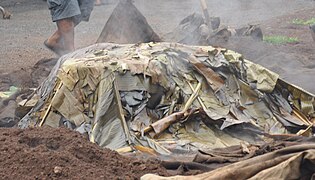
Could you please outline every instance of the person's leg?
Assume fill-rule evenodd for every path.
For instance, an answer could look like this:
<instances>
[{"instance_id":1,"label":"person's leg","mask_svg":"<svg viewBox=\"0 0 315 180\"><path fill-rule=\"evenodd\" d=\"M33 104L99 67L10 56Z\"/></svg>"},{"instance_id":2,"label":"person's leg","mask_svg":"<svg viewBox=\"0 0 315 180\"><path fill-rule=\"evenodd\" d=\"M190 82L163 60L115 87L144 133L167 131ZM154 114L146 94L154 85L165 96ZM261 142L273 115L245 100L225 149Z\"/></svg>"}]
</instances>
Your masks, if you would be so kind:
<instances>
[{"instance_id":1,"label":"person's leg","mask_svg":"<svg viewBox=\"0 0 315 180\"><path fill-rule=\"evenodd\" d=\"M65 1L59 0L47 0L49 9L50 9L52 17L52 22L56 22L57 26L58 29L44 42L44 45L49 49L59 55L62 55L66 53L70 52L74 50L74 18L75 16L79 16L81 14L78 0L69 0Z\"/></svg>"},{"instance_id":2,"label":"person's leg","mask_svg":"<svg viewBox=\"0 0 315 180\"><path fill-rule=\"evenodd\" d=\"M63 46L61 34L58 29L45 41L45 45L50 47L54 49L61 49L65 48Z\"/></svg>"},{"instance_id":3,"label":"person's leg","mask_svg":"<svg viewBox=\"0 0 315 180\"><path fill-rule=\"evenodd\" d=\"M56 21L58 29L44 42L45 46L55 52L56 54L61 55L74 51L74 28L75 26L73 21L72 18L68 18L64 19Z\"/></svg>"},{"instance_id":4,"label":"person's leg","mask_svg":"<svg viewBox=\"0 0 315 180\"><path fill-rule=\"evenodd\" d=\"M67 18L65 19L64 19L57 21L57 25L58 29L57 35L59 32L61 39L62 37L64 49L66 52L70 52L75 50L74 45L74 29L75 25L72 19L73 18Z\"/></svg>"}]
</instances>

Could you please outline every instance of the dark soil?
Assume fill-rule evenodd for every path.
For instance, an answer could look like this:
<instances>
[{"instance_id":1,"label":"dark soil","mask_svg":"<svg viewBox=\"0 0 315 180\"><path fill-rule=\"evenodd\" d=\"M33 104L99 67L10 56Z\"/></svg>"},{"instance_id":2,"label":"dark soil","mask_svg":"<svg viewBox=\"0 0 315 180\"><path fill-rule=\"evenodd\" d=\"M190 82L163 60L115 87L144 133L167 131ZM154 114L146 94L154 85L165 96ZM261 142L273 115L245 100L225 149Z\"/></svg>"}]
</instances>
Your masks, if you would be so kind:
<instances>
[{"instance_id":1,"label":"dark soil","mask_svg":"<svg viewBox=\"0 0 315 180\"><path fill-rule=\"evenodd\" d=\"M144 161L126 157L120 155L116 152L108 149L102 149L98 146L89 142L85 137L76 132L63 128L56 129L44 128L20 130L22 129L0 129L0 179L89 179L139 179L143 174L152 173L164 176L168 175L166 169L160 165L160 162L156 160L150 160Z\"/></svg>"}]
</instances>

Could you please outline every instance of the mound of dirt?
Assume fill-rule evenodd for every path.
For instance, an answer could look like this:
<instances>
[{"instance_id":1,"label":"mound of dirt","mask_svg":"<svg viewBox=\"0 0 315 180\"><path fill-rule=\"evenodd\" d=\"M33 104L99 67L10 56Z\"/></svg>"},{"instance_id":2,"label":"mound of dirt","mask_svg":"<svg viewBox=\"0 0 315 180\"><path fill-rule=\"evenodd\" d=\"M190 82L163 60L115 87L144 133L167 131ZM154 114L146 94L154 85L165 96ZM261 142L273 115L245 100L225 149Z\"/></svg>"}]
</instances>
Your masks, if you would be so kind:
<instances>
[{"instance_id":1,"label":"mound of dirt","mask_svg":"<svg viewBox=\"0 0 315 180\"><path fill-rule=\"evenodd\" d=\"M106 149L102 149L98 146L89 142L84 136L76 132L63 128L55 129L54 128L43 128L22 130L20 129L0 129L0 177L4 179L77 179L85 178L90 179L138 179L143 175L149 173L158 174L164 176L168 175L166 169L160 165L160 162L156 160L149 160L145 161L121 156L117 152Z\"/></svg>"}]
</instances>

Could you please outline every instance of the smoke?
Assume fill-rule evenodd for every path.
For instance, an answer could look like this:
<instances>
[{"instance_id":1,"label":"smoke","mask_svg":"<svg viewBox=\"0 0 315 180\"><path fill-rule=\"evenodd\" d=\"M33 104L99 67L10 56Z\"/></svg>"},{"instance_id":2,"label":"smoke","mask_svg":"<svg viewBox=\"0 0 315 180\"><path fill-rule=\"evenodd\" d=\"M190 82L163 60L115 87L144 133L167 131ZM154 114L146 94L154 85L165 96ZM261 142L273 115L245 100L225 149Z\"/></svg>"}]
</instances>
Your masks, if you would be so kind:
<instances>
[{"instance_id":1,"label":"smoke","mask_svg":"<svg viewBox=\"0 0 315 180\"><path fill-rule=\"evenodd\" d=\"M198 0L135 0L135 5L143 14L147 19L149 23L155 31L159 34L165 34L172 31L179 23L183 19L189 15L195 12L202 13L201 6Z\"/></svg>"},{"instance_id":2,"label":"smoke","mask_svg":"<svg viewBox=\"0 0 315 180\"><path fill-rule=\"evenodd\" d=\"M305 0L298 1L294 0L206 0L208 7L209 16L221 17L221 25L235 28L239 28L252 23L255 24L275 17L280 16L289 11L294 11L303 7L305 7L305 3L312 3ZM155 32L161 36L166 34L174 30L181 20L182 20L193 13L197 13L202 14L202 8L199 0L134 0L135 5L146 18L148 22ZM103 6L95 7L92 13L89 24L81 23L76 31L78 37L89 37L94 40L86 41L90 38L79 38L77 41L78 46L84 46L88 43L89 45L95 42L109 17L119 0L103 0L107 3ZM284 3L286 7L283 8Z\"/></svg>"},{"instance_id":3,"label":"smoke","mask_svg":"<svg viewBox=\"0 0 315 180\"><path fill-rule=\"evenodd\" d=\"M220 17L225 26L240 27L252 23L257 23L272 18L276 16L280 16L289 11L293 11L302 7L305 6L305 1L283 0L206 0L210 16ZM199 0L134 0L136 6L145 16L150 24L156 32L164 34L173 30L181 20L193 13L198 13L202 14L202 8ZM286 8L282 8L285 3Z\"/></svg>"},{"instance_id":4,"label":"smoke","mask_svg":"<svg viewBox=\"0 0 315 180\"><path fill-rule=\"evenodd\" d=\"M249 23L253 23L262 21L267 20L274 17L283 15L289 11L294 11L301 8L301 7L305 7L305 3L310 3L305 0L300 1L292 0L206 0L210 16L216 16L221 17L222 21L225 25L236 26L241 26L245 25ZM152 20L153 27L156 22L162 26L162 31L166 30L170 31L175 26L183 19L194 12L202 14L201 4L199 0L134 0L136 5L148 19L150 23L151 18ZM286 8L282 8L285 4Z\"/></svg>"}]
</instances>

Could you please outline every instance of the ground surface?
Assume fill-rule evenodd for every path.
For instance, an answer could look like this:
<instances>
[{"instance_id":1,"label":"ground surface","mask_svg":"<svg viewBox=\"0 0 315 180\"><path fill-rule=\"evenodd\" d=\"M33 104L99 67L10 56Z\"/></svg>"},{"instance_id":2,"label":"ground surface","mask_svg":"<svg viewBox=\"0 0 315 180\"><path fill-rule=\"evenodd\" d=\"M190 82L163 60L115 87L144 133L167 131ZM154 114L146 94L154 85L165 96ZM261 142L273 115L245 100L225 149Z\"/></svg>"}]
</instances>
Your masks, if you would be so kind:
<instances>
[{"instance_id":1,"label":"ground surface","mask_svg":"<svg viewBox=\"0 0 315 180\"><path fill-rule=\"evenodd\" d=\"M294 44L278 45L272 45L245 39L236 39L224 44L219 45L235 50L244 54L246 58L263 65L272 70L280 74L282 78L300 86L315 94L315 87L310 83L315 75L314 66L315 68L315 43L313 43L307 26L293 25L292 20L296 18L310 19L315 16L315 1L307 0L207 0L209 8L210 15L221 17L222 24L236 28L251 23L260 24L265 35L285 35L298 38L299 42ZM2 0L0 4L14 14L11 20L4 20L0 19L0 75L1 79L0 84L0 89L6 89L9 83L21 86L27 86L31 82L30 71L35 70L30 68L34 66L39 60L44 59L55 58L54 54L44 48L43 41L55 30L55 26L51 21L50 15L45 1L39 0ZM143 0L135 0L136 5L142 13L146 16L149 23L158 34L163 35L173 30L181 19L194 12L200 12L200 4L193 0L174 0L170 1L166 0L151 1ZM76 47L80 48L94 43L99 35L104 25L112 11L117 1L110 0L108 5L95 7L91 19L89 23L81 23L76 30ZM7 76L7 74L18 71L12 75Z\"/></svg>"},{"instance_id":2,"label":"ground surface","mask_svg":"<svg viewBox=\"0 0 315 180\"><path fill-rule=\"evenodd\" d=\"M147 173L156 173L162 175L169 175L164 167L163 168L157 160L150 160L144 161L121 156L117 152L106 149L101 149L96 145L91 143L81 135L79 133L66 129L39 128L41 129L30 129L26 130L16 129L0 129L0 179L118 179L138 179L143 175Z\"/></svg>"}]
</instances>

